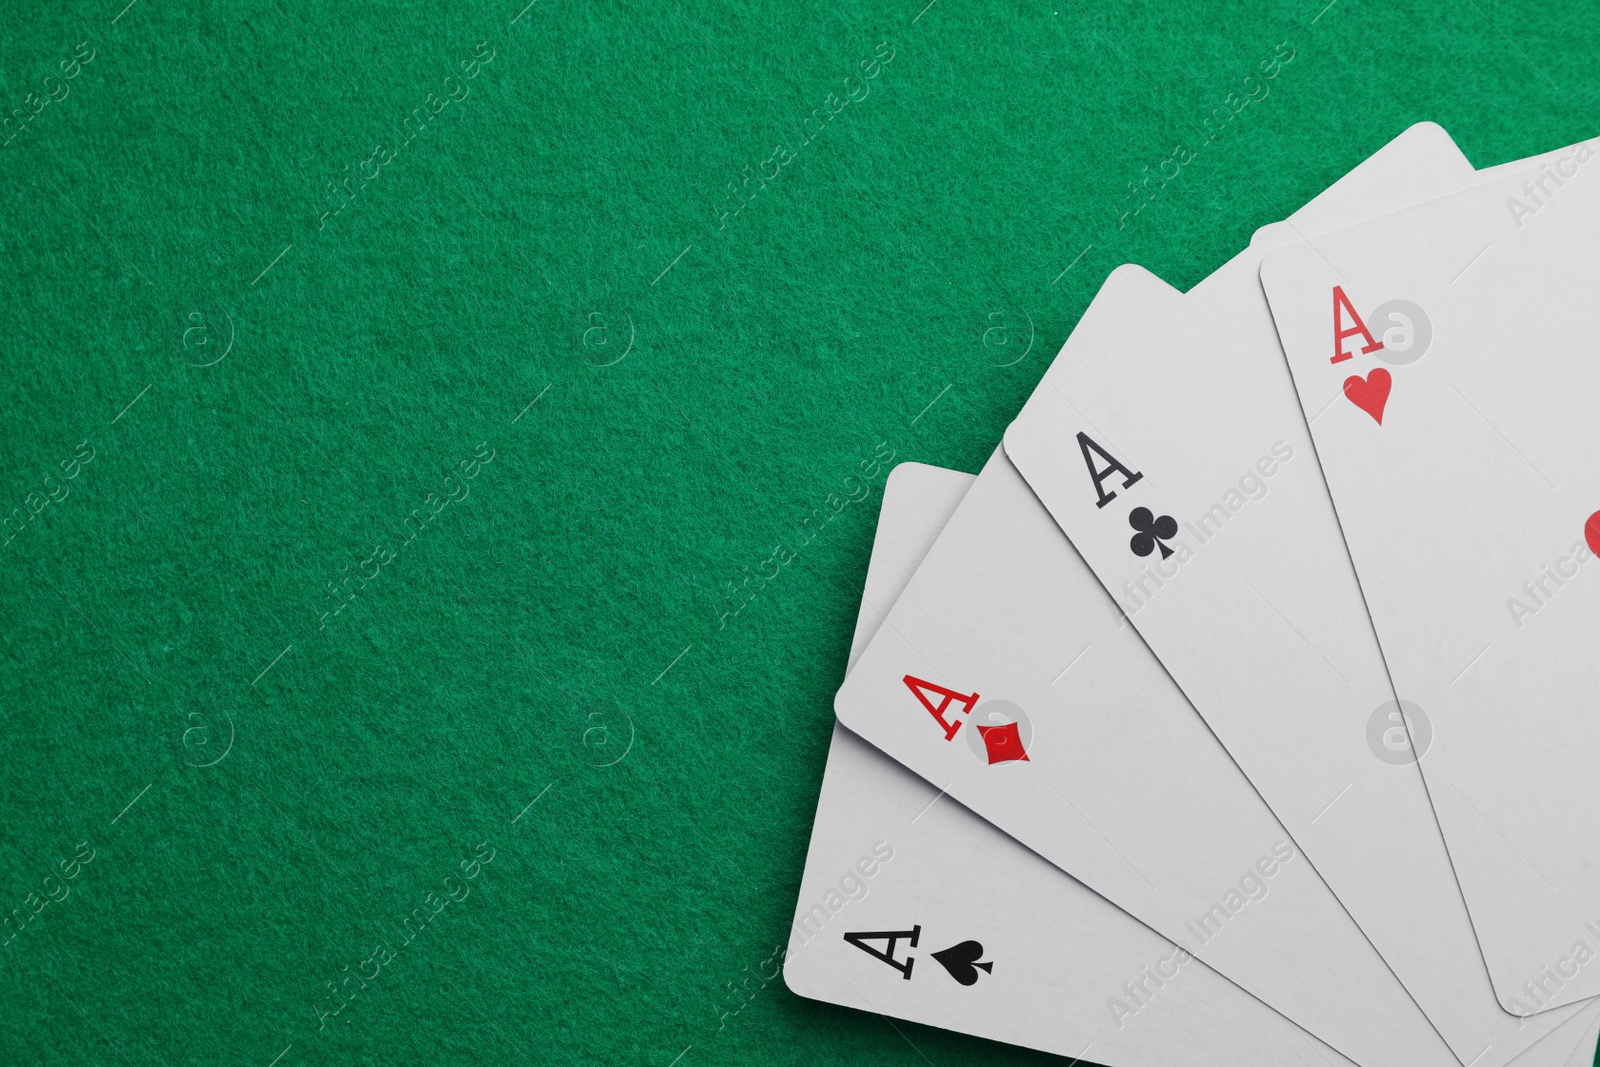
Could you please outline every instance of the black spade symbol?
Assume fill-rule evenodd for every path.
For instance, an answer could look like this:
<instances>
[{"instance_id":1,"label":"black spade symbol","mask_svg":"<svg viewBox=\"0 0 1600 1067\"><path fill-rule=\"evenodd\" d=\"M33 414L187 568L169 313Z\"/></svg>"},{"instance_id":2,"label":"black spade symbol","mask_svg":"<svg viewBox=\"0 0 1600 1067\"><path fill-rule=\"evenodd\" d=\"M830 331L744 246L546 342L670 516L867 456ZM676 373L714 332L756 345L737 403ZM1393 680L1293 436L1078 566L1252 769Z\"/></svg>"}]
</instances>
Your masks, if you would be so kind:
<instances>
[{"instance_id":1,"label":"black spade symbol","mask_svg":"<svg viewBox=\"0 0 1600 1067\"><path fill-rule=\"evenodd\" d=\"M964 986L973 986L978 980L977 968L981 968L985 973L992 973L992 961L977 962L984 953L983 945L975 940L966 940L948 948L932 953L933 958L937 960L958 983Z\"/></svg>"}]
</instances>

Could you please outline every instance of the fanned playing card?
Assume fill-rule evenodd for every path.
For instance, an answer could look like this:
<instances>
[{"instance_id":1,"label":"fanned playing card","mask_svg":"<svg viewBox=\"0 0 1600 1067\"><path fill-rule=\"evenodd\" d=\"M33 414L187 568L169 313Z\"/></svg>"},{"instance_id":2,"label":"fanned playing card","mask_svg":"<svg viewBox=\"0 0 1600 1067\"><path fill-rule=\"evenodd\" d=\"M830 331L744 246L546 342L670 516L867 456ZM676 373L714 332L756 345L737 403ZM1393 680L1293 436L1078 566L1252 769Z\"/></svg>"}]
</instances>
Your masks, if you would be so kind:
<instances>
[{"instance_id":1,"label":"fanned playing card","mask_svg":"<svg viewBox=\"0 0 1600 1067\"><path fill-rule=\"evenodd\" d=\"M1455 1063L1450 1051L1239 770L1126 622L1003 455L986 466L839 693L835 703L842 722L944 790L1346 1054L1365 1064ZM1311 211L1352 218L1468 181L1471 169L1439 128L1421 125L1392 143L1315 202ZM1092 334L1080 326L1047 378L1115 341L1110 330ZM1137 272L1115 273L1096 305ZM1136 323L1138 311L1115 319Z\"/></svg>"},{"instance_id":2,"label":"fanned playing card","mask_svg":"<svg viewBox=\"0 0 1600 1067\"><path fill-rule=\"evenodd\" d=\"M1217 1067L1346 1065L1350 1062L1214 972L837 724L833 732L784 969L788 987L804 996L1117 1067L1161 1067L1178 1062ZM856 630L852 664L970 484L971 475L910 463L897 466L887 482ZM1573 1047L1568 1041L1553 1062L1558 1067Z\"/></svg>"},{"instance_id":3,"label":"fanned playing card","mask_svg":"<svg viewBox=\"0 0 1600 1067\"><path fill-rule=\"evenodd\" d=\"M784 982L803 996L1117 1067L1286 1065L1333 1067L1351 1062L960 805L841 726L835 724L784 968ZM853 664L974 477L920 464L900 464L887 480L851 654ZM1595 1047L1583 1018L1529 1049L1517 1067L1564 1067ZM962 895L948 891L951 872L961 875Z\"/></svg>"},{"instance_id":4,"label":"fanned playing card","mask_svg":"<svg viewBox=\"0 0 1600 1067\"><path fill-rule=\"evenodd\" d=\"M1600 384L1592 307L1600 273L1600 191L1592 142L1499 181L1276 252L1264 261L1260 275L1326 482L1414 745L1431 736L1420 765L1496 989L1508 1011L1532 1013L1600 992L1600 879L1594 833L1600 813L1592 766L1600 741L1595 693L1600 682L1600 565L1600 441L1589 429Z\"/></svg>"},{"instance_id":5,"label":"fanned playing card","mask_svg":"<svg viewBox=\"0 0 1600 1067\"><path fill-rule=\"evenodd\" d=\"M1281 353L1258 277L1261 259L1313 227L1281 224L1260 231L1248 249L1189 293L1154 324L1069 378L1058 379L1007 431L1007 454L1155 653L1462 1061L1493 1067L1510 1060L1556 1020L1531 1026L1506 1014L1487 973L1370 623Z\"/></svg>"},{"instance_id":6,"label":"fanned playing card","mask_svg":"<svg viewBox=\"0 0 1600 1067\"><path fill-rule=\"evenodd\" d=\"M1158 1067L1177 1062L1224 1067L1295 1064L1330 1067L1350 1062L1103 899L835 723L783 973L788 986L799 995L1117 1067ZM850 657L852 666L971 482L973 476L918 464L901 464L887 482ZM1599 1006L1541 1042L1517 1061L1519 1067L1576 1067L1592 1058ZM963 894L948 892L951 872L961 875Z\"/></svg>"}]
</instances>

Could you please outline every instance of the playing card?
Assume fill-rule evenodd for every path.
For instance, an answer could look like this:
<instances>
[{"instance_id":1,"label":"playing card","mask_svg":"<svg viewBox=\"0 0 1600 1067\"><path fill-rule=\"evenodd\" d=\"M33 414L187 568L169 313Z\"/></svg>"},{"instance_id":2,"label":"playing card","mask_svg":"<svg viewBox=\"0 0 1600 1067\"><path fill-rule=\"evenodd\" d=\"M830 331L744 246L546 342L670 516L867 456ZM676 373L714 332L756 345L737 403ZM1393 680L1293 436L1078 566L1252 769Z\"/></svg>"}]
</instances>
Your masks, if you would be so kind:
<instances>
[{"instance_id":1,"label":"playing card","mask_svg":"<svg viewBox=\"0 0 1600 1067\"><path fill-rule=\"evenodd\" d=\"M939 791L835 723L784 970L786 984L805 996L1118 1067L1155 1067L1183 1061L1205 1065L1349 1064L1347 1060L1091 891L957 804L937 801ZM909 463L897 466L887 481L857 628L852 662L882 619L872 604L890 605L972 481L971 475Z\"/></svg>"},{"instance_id":2,"label":"playing card","mask_svg":"<svg viewBox=\"0 0 1600 1067\"><path fill-rule=\"evenodd\" d=\"M1002 454L990 460L839 693L835 707L844 723L907 766L1351 1057L1364 1064L1454 1062L1453 1056L1230 758L1138 638ZM1441 182L1460 179L1471 170L1441 130L1423 125L1394 141L1313 205L1312 214L1339 200L1426 195L1429 167ZM1115 339L1079 328L1048 374L1057 374ZM1137 312L1112 317L1120 323L1137 321Z\"/></svg>"},{"instance_id":3,"label":"playing card","mask_svg":"<svg viewBox=\"0 0 1600 1067\"><path fill-rule=\"evenodd\" d=\"M1007 454L1161 661L1462 1061L1499 1067L1556 1024L1555 1019L1527 1025L1505 1013L1491 984L1392 691L1282 357L1258 276L1261 258L1312 228L1303 223L1264 228L1246 250L1195 288L1158 321L1070 378L1058 379L1006 433Z\"/></svg>"},{"instance_id":4,"label":"playing card","mask_svg":"<svg viewBox=\"0 0 1600 1067\"><path fill-rule=\"evenodd\" d=\"M1588 762L1600 743L1600 722L1592 712L1600 662L1592 652L1600 632L1600 591L1588 565L1600 543L1600 445L1587 430L1589 402L1600 393L1600 366L1592 357L1592 295L1600 274L1600 251L1591 238L1600 219L1593 141L1533 169L1268 256L1260 272L1327 485L1414 744L1432 736L1420 765L1496 990L1508 1011L1536 1011L1600 993L1600 880L1592 835L1600 804Z\"/></svg>"},{"instance_id":5,"label":"playing card","mask_svg":"<svg viewBox=\"0 0 1600 1067\"><path fill-rule=\"evenodd\" d=\"M790 989L803 996L1119 1067L1187 1062L1203 1065L1294 1064L1324 1067L1350 1062L1085 887L956 803L936 803L936 789L835 723L783 972ZM971 475L910 463L898 466L887 481L850 658L852 666L883 618L875 607L892 604L973 479ZM1519 1067L1564 1067L1586 1048L1580 1023L1553 1035L1519 1060ZM947 963L935 953L977 940L982 973ZM897 937L893 956L882 959L890 935L909 926L919 943ZM962 894L949 892L950 872L961 872Z\"/></svg>"}]
</instances>

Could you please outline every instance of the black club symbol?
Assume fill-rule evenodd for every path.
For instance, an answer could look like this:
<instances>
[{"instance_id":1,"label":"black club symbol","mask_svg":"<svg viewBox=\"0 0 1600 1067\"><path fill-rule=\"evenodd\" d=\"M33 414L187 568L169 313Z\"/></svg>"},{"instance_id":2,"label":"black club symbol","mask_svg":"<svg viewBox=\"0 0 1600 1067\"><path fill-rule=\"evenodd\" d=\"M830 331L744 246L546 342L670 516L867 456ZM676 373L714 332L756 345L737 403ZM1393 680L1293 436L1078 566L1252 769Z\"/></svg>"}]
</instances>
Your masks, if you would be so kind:
<instances>
[{"instance_id":1,"label":"black club symbol","mask_svg":"<svg viewBox=\"0 0 1600 1067\"><path fill-rule=\"evenodd\" d=\"M1159 546L1163 560L1173 555L1172 549L1162 542L1175 536L1178 529L1176 521L1169 515L1155 516L1148 508L1138 507L1131 512L1128 520L1131 527L1138 532L1130 539L1130 548L1136 556L1144 557L1149 555Z\"/></svg>"}]
</instances>

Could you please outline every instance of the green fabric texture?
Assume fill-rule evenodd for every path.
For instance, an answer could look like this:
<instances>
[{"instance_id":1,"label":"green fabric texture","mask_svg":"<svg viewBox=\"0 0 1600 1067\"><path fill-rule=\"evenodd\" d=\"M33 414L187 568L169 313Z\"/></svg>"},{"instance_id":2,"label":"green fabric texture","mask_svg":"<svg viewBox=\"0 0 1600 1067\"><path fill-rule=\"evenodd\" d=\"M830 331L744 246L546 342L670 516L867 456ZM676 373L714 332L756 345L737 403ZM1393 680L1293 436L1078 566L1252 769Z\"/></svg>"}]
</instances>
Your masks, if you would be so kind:
<instances>
[{"instance_id":1,"label":"green fabric texture","mask_svg":"<svg viewBox=\"0 0 1600 1067\"><path fill-rule=\"evenodd\" d=\"M457 5L101 0L70 9L9 3L0 17L0 516L0 910L0 1064L1001 1064L1053 1058L804 1000L760 978L786 940L885 473L906 459L976 471L1109 270L1132 260L1185 289L1414 121L1439 121L1480 167L1596 136L1600 7L1587 1L1024 4L508 0Z\"/></svg>"}]
</instances>

